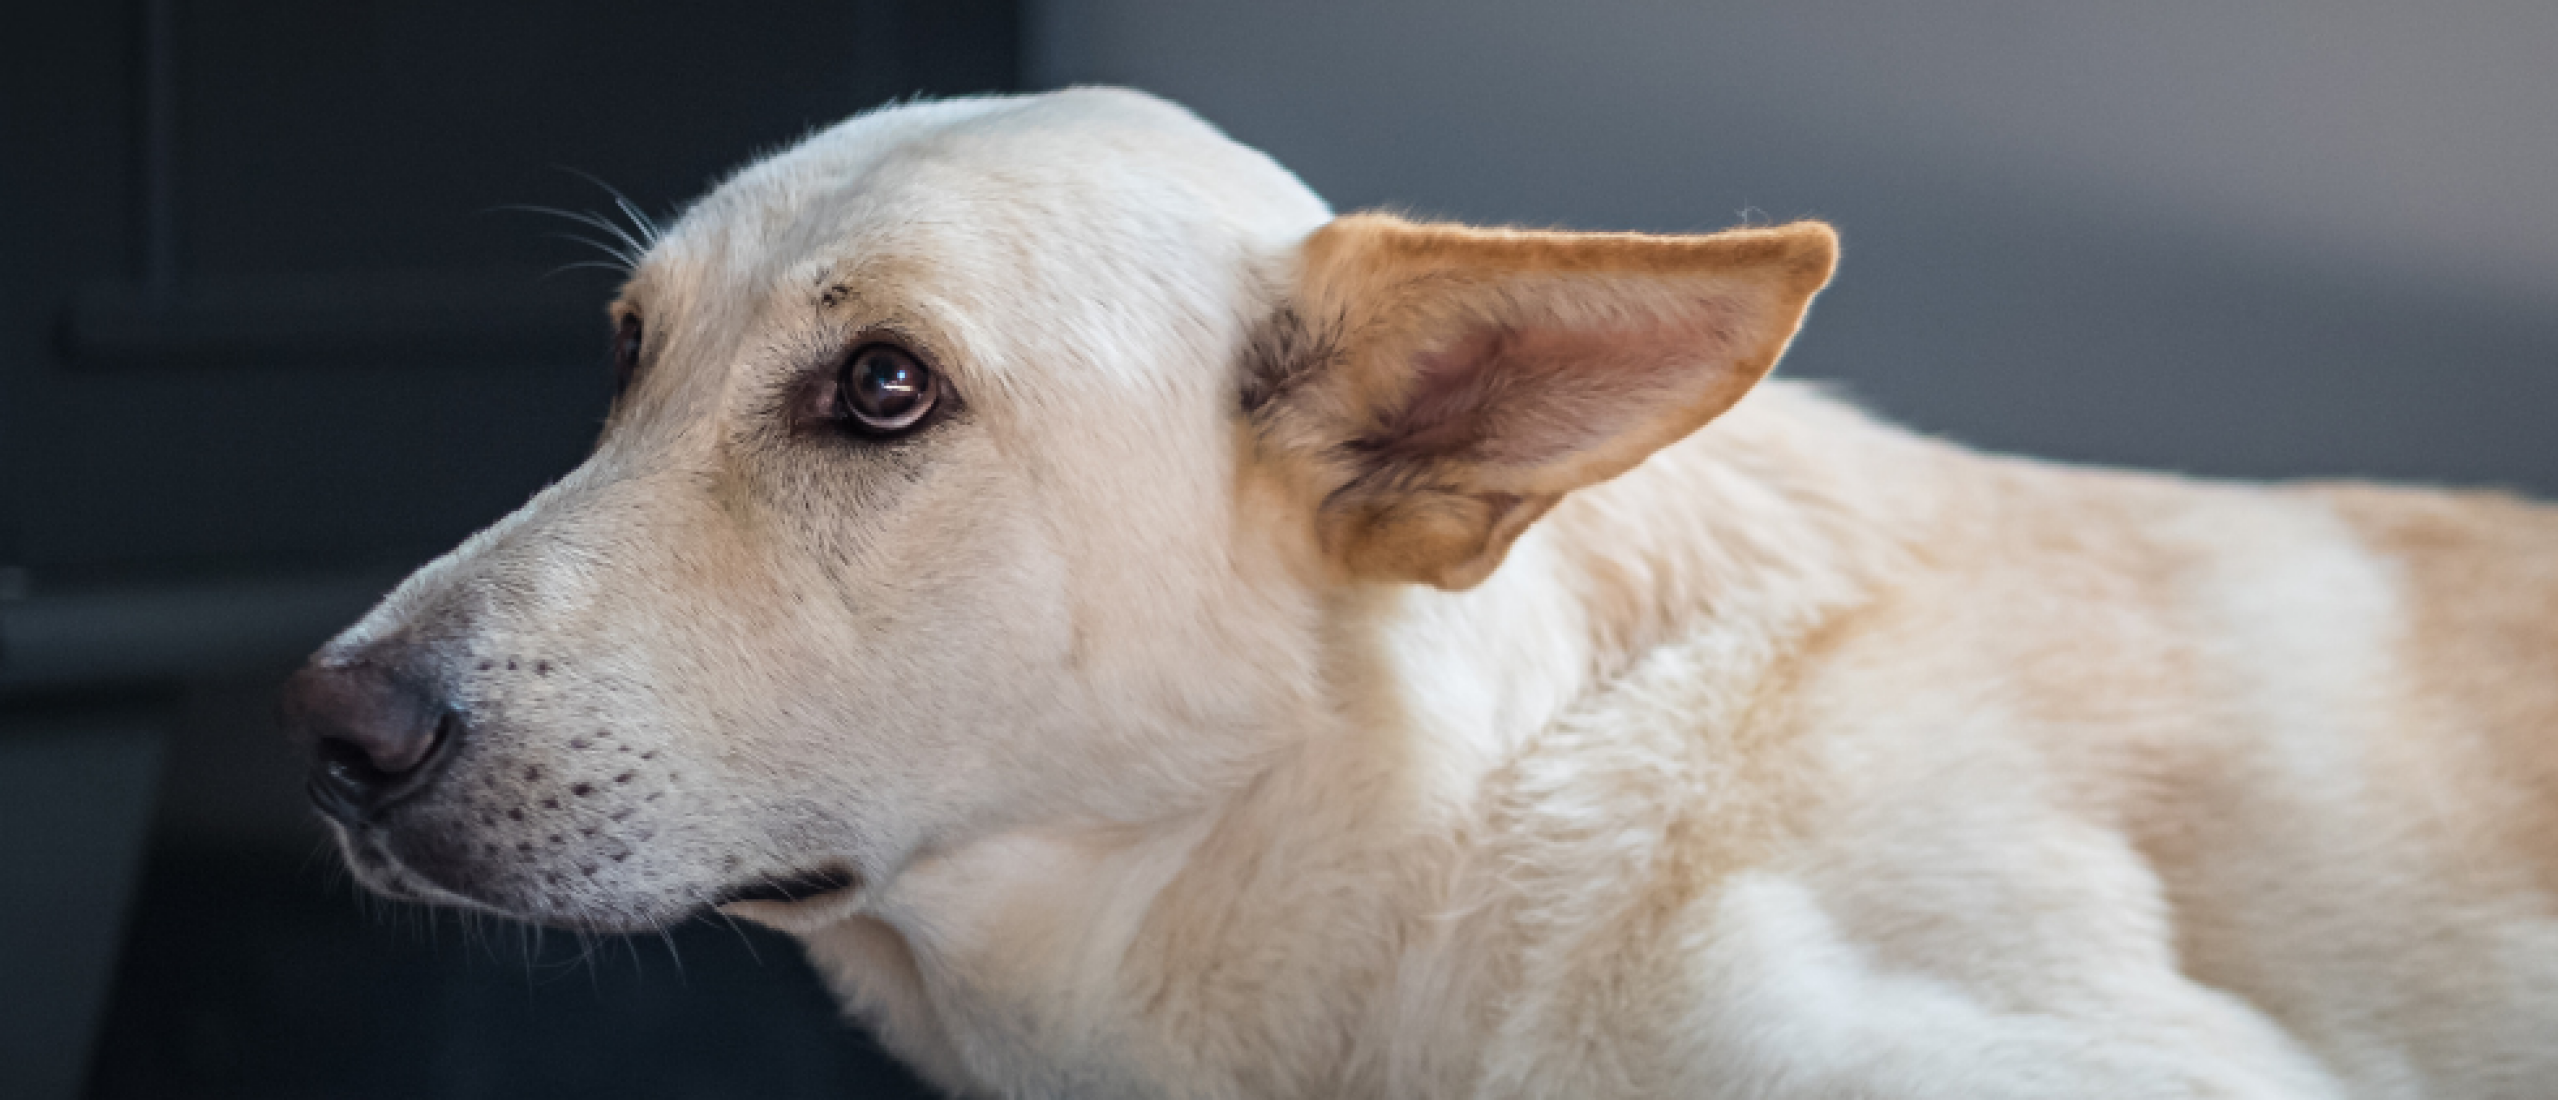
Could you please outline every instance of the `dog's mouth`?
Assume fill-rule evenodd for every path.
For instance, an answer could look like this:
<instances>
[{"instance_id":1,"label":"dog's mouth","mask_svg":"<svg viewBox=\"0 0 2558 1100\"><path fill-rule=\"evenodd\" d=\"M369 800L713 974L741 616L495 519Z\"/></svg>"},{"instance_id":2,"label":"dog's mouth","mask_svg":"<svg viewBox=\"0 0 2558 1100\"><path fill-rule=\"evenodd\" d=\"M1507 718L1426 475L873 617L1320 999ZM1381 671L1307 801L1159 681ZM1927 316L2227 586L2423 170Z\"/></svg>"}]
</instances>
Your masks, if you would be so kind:
<instances>
[{"instance_id":1,"label":"dog's mouth","mask_svg":"<svg viewBox=\"0 0 2558 1100\"><path fill-rule=\"evenodd\" d=\"M842 868L832 868L776 878L769 878L731 888L718 896L713 904L716 909L743 902L787 904L821 900L832 894L848 890L859 883L857 876Z\"/></svg>"},{"instance_id":2,"label":"dog's mouth","mask_svg":"<svg viewBox=\"0 0 2558 1100\"><path fill-rule=\"evenodd\" d=\"M725 892L714 908L716 912L788 933L809 933L854 915L861 902L861 879L849 870L836 867L743 885Z\"/></svg>"}]
</instances>

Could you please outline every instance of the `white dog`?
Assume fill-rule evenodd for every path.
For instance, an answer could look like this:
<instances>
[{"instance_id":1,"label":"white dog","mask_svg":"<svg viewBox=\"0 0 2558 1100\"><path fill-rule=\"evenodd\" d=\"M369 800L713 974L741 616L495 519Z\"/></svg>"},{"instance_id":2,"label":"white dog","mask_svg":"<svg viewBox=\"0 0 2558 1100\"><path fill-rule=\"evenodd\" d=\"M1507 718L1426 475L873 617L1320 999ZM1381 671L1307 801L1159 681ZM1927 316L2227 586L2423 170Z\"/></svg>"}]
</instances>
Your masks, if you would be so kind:
<instances>
[{"instance_id":1,"label":"white dog","mask_svg":"<svg viewBox=\"0 0 2558 1100\"><path fill-rule=\"evenodd\" d=\"M289 686L288 718L317 754L312 788L364 882L389 895L589 929L647 929L716 908L795 933L854 1012L931 1079L960 1094L1053 1097L2516 1097L2558 1095L2558 512L2498 497L2347 487L2244 488L1985 457L1878 424L1811 390L1762 382L1834 268L1834 233L1811 222L1690 237L1485 230L1329 212L1297 179L1172 105L1122 91L903 104L846 122L731 178L650 247L614 308L625 387L593 458L516 513L410 579Z\"/></svg>"}]
</instances>

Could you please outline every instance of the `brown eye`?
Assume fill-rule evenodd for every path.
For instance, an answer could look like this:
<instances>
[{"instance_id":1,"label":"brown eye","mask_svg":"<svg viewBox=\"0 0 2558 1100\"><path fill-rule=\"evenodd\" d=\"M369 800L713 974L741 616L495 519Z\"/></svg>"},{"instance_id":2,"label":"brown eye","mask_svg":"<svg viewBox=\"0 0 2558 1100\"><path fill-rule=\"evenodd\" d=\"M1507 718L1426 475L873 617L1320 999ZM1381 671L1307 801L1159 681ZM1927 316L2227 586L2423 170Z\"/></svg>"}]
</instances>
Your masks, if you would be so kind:
<instances>
[{"instance_id":1,"label":"brown eye","mask_svg":"<svg viewBox=\"0 0 2558 1100\"><path fill-rule=\"evenodd\" d=\"M635 312L622 315L618 323L612 347L613 362L616 378L616 396L626 391L633 380L639 367L644 335L641 319Z\"/></svg>"},{"instance_id":2,"label":"brown eye","mask_svg":"<svg viewBox=\"0 0 2558 1100\"><path fill-rule=\"evenodd\" d=\"M893 345L875 342L856 349L841 366L836 388L836 414L849 426L867 435L891 435L916 426L932 411L941 391L936 376L911 354Z\"/></svg>"}]
</instances>

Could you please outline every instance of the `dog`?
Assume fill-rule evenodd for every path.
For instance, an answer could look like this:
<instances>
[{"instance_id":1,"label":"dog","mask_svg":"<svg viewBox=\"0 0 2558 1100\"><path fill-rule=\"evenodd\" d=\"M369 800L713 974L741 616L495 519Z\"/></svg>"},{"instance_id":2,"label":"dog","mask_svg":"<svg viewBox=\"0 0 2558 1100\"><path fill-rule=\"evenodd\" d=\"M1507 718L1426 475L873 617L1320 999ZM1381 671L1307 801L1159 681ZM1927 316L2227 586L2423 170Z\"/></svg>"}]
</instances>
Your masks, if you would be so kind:
<instances>
[{"instance_id":1,"label":"dog","mask_svg":"<svg viewBox=\"0 0 2558 1100\"><path fill-rule=\"evenodd\" d=\"M1176 106L1127 90L903 103L851 119L737 173L650 243L612 310L621 389L591 459L405 582L287 683L285 724L312 752L311 791L360 881L388 896L586 930L650 930L714 910L792 933L855 1019L952 1094L1030 1097L2509 1097L2558 1095L2558 510L2502 496L2345 485L2241 486L1987 456L1895 428L1771 372L1838 260L1834 230L1810 221L1680 237L1479 228L1331 211L1291 174Z\"/></svg>"}]
</instances>

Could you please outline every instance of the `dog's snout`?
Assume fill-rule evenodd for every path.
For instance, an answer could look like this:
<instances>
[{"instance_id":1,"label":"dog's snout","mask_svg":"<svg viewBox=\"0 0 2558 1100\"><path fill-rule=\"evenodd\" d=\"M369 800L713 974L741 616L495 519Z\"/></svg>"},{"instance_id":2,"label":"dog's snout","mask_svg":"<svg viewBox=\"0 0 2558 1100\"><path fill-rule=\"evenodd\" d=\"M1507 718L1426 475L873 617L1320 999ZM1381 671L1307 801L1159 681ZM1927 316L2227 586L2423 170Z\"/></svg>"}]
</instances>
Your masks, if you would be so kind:
<instances>
[{"instance_id":1,"label":"dog's snout","mask_svg":"<svg viewBox=\"0 0 2558 1100\"><path fill-rule=\"evenodd\" d=\"M346 825L365 821L426 785L436 760L459 735L458 716L415 681L373 664L311 665L294 674L284 688L281 716L286 731L312 755L308 790L317 808Z\"/></svg>"}]
</instances>

